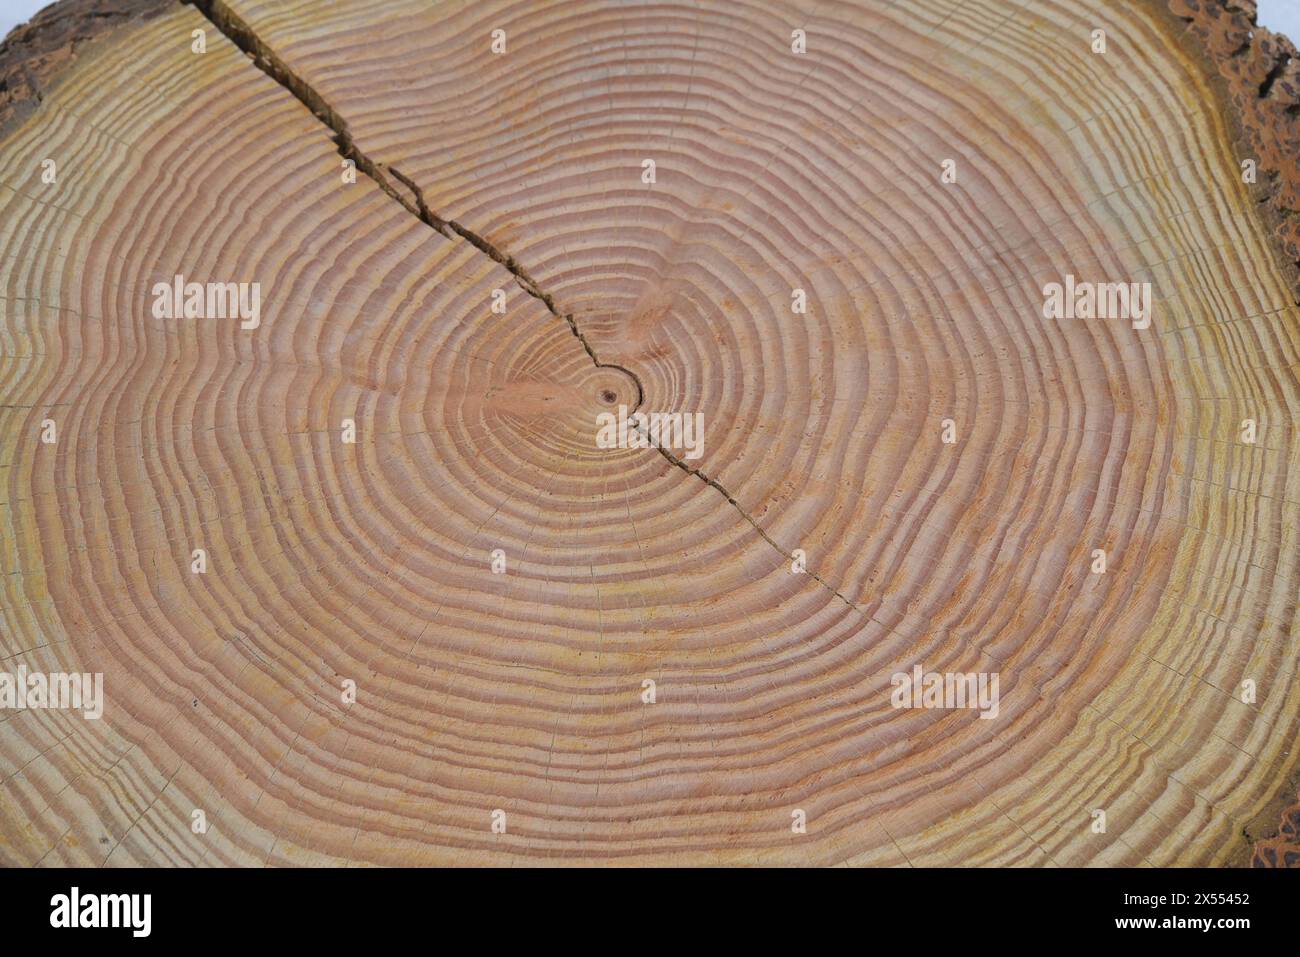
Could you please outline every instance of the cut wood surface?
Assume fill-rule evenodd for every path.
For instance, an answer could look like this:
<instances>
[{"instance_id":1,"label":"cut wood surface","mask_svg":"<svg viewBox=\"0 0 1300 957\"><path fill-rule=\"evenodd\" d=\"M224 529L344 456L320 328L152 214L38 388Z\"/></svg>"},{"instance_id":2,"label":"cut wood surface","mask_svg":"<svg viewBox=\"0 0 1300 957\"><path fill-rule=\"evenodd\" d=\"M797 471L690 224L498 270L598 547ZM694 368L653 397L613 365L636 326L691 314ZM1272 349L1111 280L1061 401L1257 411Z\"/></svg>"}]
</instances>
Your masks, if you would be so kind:
<instances>
[{"instance_id":1,"label":"cut wood surface","mask_svg":"<svg viewBox=\"0 0 1300 957\"><path fill-rule=\"evenodd\" d=\"M707 3L156 0L70 0L9 37L0 58L0 671L103 673L104 715L40 707L0 710L0 863L11 865L508 864L1200 865L1295 863L1300 724L1300 465L1295 426L1300 400L1300 65L1289 42L1253 25L1253 4L1198 0L949 0ZM703 447L601 447L597 425L618 412L701 414ZM1049 288L1077 282L1150 284L1150 316L1048 317ZM996 675L997 707L898 707L899 674ZM258 317L170 314L159 296L184 282L258 284Z\"/></svg>"}]
</instances>

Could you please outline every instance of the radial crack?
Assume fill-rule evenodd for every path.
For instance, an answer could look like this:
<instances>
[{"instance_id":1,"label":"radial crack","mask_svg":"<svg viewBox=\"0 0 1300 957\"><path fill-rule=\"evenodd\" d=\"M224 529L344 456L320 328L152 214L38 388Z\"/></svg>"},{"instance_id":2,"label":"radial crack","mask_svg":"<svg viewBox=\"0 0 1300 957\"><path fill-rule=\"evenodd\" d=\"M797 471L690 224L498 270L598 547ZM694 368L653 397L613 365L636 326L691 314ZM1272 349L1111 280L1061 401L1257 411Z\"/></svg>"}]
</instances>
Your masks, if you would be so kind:
<instances>
[{"instance_id":1,"label":"radial crack","mask_svg":"<svg viewBox=\"0 0 1300 957\"><path fill-rule=\"evenodd\" d=\"M720 482L709 476L700 469L689 465L662 445L655 444L651 445L671 463L688 474L697 478L705 484L719 492L740 514L768 544L788 559L794 560L795 556L774 540L738 502ZM863 610L823 578L810 570L805 568L805 573L823 586L835 596L860 613L865 614ZM641 428L636 426L640 433ZM648 432L643 433L650 437Z\"/></svg>"},{"instance_id":2,"label":"radial crack","mask_svg":"<svg viewBox=\"0 0 1300 957\"><path fill-rule=\"evenodd\" d=\"M430 209L424 198L422 189L410 178L394 167L373 159L361 149L350 132L347 122L310 83L297 73L264 42L249 25L222 0L180 0L198 9L216 28L242 51L251 56L254 64L298 100L334 133L333 139L341 155L353 161L358 169L420 221L449 239L459 236L509 271L524 291L544 304L551 313L565 322L598 368L616 369L632 379L637 389L636 410L644 401L644 389L638 376L623 366L602 362L571 314L561 313L550 295L546 293L519 262L486 239L453 220L444 219ZM411 193L407 196L393 184L393 179Z\"/></svg>"},{"instance_id":3,"label":"radial crack","mask_svg":"<svg viewBox=\"0 0 1300 957\"><path fill-rule=\"evenodd\" d=\"M627 375L637 386L637 399L630 411L635 413L644 402L644 389L640 378L627 367L601 361L572 314L561 312L551 295L543 290L523 265L485 238L454 220L444 219L429 208L420 185L391 165L374 160L358 146L345 120L315 88L280 58L224 0L179 0L183 4L194 6L216 29L253 60L254 65L291 94L334 133L333 138L340 154L355 163L356 168L379 186L381 190L427 226L447 238L461 237L512 274L522 290L542 303L552 315L564 321L597 368L615 369ZM719 481L691 466L645 433L651 444L668 462L717 491L771 547L788 560L796 556L776 542ZM866 613L819 575L806 568L805 573L857 612Z\"/></svg>"}]
</instances>

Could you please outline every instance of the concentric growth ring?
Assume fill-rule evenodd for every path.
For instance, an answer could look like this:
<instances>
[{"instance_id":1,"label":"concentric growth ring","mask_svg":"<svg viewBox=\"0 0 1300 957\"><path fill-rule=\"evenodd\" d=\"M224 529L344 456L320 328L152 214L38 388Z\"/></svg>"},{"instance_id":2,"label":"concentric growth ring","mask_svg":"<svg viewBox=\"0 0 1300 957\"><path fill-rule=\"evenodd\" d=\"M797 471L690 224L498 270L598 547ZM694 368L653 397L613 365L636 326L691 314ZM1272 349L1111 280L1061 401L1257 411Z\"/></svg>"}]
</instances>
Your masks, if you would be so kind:
<instances>
[{"instance_id":1,"label":"concentric growth ring","mask_svg":"<svg viewBox=\"0 0 1300 957\"><path fill-rule=\"evenodd\" d=\"M1242 859L1281 799L1299 723L1295 633L1297 312L1283 261L1241 173L1219 100L1187 98L1207 84L1207 61L1162 5L1044 0L1011 16L994 0L798 3L266 2L159 4L113 28L0 134L0 317L5 667L104 675L104 717L29 708L0 723L0 856L5 863L388 864L550 862L890 864L1208 864ZM1125 313L1051 317L1050 288L1124 284ZM259 314L186 315L188 284L246 284ZM901 698L900 675L975 677L976 702ZM637 440L657 413L659 445Z\"/></svg>"}]
</instances>

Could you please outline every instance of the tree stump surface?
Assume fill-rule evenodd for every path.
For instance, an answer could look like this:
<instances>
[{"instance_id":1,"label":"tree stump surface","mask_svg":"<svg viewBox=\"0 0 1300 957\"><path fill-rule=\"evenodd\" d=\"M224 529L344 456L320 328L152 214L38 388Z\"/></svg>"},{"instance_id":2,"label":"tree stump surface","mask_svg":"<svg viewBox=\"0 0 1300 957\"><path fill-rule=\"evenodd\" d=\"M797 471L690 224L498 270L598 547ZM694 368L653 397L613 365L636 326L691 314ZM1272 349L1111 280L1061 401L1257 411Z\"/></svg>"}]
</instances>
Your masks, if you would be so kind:
<instances>
[{"instance_id":1,"label":"tree stump surface","mask_svg":"<svg viewBox=\"0 0 1300 957\"><path fill-rule=\"evenodd\" d=\"M0 863L11 865L851 864L858 865L1297 865L1300 501L1300 63L1290 42L1255 25L1254 3L1213 0L951 0L697 3L164 0L63 0L8 36L0 56L0 672L103 673L104 715L40 706L0 711ZM1128 316L1049 318L1045 300L1065 281L1150 285L1150 326ZM702 414L704 443L601 448L597 425L618 412ZM996 708L897 706L899 675L996 675ZM178 275L185 284L257 283L257 319L159 307Z\"/></svg>"}]
</instances>

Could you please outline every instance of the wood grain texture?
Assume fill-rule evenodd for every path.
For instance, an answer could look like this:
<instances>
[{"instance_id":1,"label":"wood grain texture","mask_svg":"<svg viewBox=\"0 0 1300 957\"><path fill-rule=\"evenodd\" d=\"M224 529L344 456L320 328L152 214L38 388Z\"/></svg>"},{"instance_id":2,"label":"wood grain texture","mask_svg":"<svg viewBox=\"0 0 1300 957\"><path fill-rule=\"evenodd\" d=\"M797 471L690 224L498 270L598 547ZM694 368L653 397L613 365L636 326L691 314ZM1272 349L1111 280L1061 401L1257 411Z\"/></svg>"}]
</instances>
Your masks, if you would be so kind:
<instances>
[{"instance_id":1,"label":"wood grain texture","mask_svg":"<svg viewBox=\"0 0 1300 957\"><path fill-rule=\"evenodd\" d=\"M9 43L0 75L31 78L0 125L0 640L3 669L103 672L108 704L100 721L61 711L0 712L0 862L7 864L554 864L1167 865L1294 862L1295 743L1300 730L1298 381L1297 66L1291 46L1253 26L1251 4L979 1L677 3L220 0L157 5ZM1065 276L1152 284L1154 322L1043 319L1043 287ZM891 676L914 667L1000 675L1000 714L892 707ZM262 322L153 318L151 288L174 277L262 285ZM597 448L596 416L616 407L704 413L704 451ZM1244 158L1258 160L1259 183L1242 183ZM362 172L341 183L341 153Z\"/></svg>"}]
</instances>

